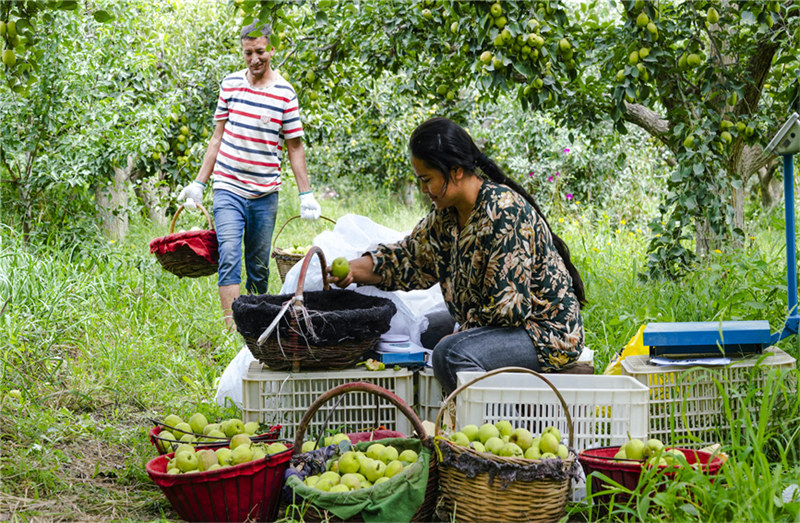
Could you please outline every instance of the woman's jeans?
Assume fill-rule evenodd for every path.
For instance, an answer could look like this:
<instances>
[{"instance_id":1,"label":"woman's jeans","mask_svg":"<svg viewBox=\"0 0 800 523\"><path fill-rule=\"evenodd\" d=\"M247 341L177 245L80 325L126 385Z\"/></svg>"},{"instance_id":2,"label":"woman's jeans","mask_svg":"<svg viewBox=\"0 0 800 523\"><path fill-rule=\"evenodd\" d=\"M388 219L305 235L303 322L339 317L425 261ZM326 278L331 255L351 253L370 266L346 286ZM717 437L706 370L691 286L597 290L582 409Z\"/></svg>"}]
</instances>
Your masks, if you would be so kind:
<instances>
[{"instance_id":1,"label":"woman's jeans","mask_svg":"<svg viewBox=\"0 0 800 523\"><path fill-rule=\"evenodd\" d=\"M451 334L441 339L434 347L432 361L435 377L441 384L447 395L457 387L457 373L464 371L477 371L482 372L509 366L517 366L536 371L541 370L534 344L524 327L490 327L473 328Z\"/></svg>"},{"instance_id":2,"label":"woman's jeans","mask_svg":"<svg viewBox=\"0 0 800 523\"><path fill-rule=\"evenodd\" d=\"M246 199L226 190L215 190L213 198L213 210L219 248L218 286L238 285L241 281L242 245L244 241L245 266L247 278L246 289L250 294L265 294L268 289L271 243L278 207L278 192L274 192L256 199Z\"/></svg>"}]
</instances>

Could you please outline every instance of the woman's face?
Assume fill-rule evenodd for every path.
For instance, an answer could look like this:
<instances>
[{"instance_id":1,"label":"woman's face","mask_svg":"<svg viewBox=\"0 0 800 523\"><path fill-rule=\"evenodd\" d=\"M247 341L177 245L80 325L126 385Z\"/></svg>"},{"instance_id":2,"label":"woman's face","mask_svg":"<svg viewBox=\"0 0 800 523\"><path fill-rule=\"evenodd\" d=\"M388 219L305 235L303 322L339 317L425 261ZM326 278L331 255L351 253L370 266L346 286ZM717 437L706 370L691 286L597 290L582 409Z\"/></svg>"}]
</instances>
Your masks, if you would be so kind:
<instances>
[{"instance_id":1,"label":"woman's face","mask_svg":"<svg viewBox=\"0 0 800 523\"><path fill-rule=\"evenodd\" d=\"M437 209L443 209L454 205L454 199L456 188L454 183L446 184L446 181L442 173L428 166L424 161L412 156L411 159L411 164L415 174L420 184L421 191L428 196L435 205Z\"/></svg>"}]
</instances>

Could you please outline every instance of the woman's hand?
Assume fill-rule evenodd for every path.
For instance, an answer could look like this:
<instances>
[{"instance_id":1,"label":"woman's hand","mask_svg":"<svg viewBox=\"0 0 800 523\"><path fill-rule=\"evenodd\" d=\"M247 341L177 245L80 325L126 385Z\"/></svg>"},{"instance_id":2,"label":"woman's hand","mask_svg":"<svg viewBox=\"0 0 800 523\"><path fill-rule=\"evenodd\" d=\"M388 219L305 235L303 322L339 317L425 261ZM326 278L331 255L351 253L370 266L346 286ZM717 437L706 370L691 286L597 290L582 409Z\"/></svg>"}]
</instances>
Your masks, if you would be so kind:
<instances>
[{"instance_id":1,"label":"woman's hand","mask_svg":"<svg viewBox=\"0 0 800 523\"><path fill-rule=\"evenodd\" d=\"M332 267L328 266L326 269L327 276L326 281L330 284L335 285L343 289L347 287L354 282L353 274L352 270L343 278L339 278L332 275Z\"/></svg>"},{"instance_id":2,"label":"woman's hand","mask_svg":"<svg viewBox=\"0 0 800 523\"><path fill-rule=\"evenodd\" d=\"M375 284L381 282L381 277L372 270L373 264L372 257L367 254L349 261L350 272L344 277L339 279L331 274L331 266L326 267L326 272L327 276L326 281L341 288L345 288L354 283L359 284Z\"/></svg>"}]
</instances>

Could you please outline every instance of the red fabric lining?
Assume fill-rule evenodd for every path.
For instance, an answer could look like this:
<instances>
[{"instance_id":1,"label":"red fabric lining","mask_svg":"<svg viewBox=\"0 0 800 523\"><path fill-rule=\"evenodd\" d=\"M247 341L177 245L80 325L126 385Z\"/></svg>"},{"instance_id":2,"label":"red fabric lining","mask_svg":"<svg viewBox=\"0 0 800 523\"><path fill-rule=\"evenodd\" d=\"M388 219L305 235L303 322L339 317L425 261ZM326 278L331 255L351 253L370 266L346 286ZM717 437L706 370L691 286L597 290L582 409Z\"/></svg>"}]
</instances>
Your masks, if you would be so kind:
<instances>
[{"instance_id":1,"label":"red fabric lining","mask_svg":"<svg viewBox=\"0 0 800 523\"><path fill-rule=\"evenodd\" d=\"M150 243L150 252L154 254L159 255L174 251L184 245L189 247L193 252L214 264L218 263L219 257L216 231L212 230L202 230L198 231L190 231L170 234L166 236L154 239Z\"/></svg>"}]
</instances>

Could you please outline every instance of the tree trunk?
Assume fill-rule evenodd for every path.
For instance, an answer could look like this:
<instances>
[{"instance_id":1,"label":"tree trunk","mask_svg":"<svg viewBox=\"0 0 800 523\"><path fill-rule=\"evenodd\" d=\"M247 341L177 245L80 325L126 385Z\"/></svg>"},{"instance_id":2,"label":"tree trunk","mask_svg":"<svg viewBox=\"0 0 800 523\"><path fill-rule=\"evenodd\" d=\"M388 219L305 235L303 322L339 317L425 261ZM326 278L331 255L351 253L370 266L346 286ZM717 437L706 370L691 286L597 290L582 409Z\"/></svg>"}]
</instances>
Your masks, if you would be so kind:
<instances>
[{"instance_id":1,"label":"tree trunk","mask_svg":"<svg viewBox=\"0 0 800 523\"><path fill-rule=\"evenodd\" d=\"M781 199L783 189L781 181L776 179L774 175L776 171L777 163L773 161L766 166L761 167L758 171L758 176L761 195L762 206L766 211L770 211L777 206Z\"/></svg>"},{"instance_id":2,"label":"tree trunk","mask_svg":"<svg viewBox=\"0 0 800 523\"><path fill-rule=\"evenodd\" d=\"M128 210L129 200L128 192L130 176L134 166L134 159L131 155L125 168L113 167L114 176L112 180L96 188L96 198L98 206L98 213L101 220L104 234L111 240L121 240L128 234L129 230Z\"/></svg>"},{"instance_id":3,"label":"tree trunk","mask_svg":"<svg viewBox=\"0 0 800 523\"><path fill-rule=\"evenodd\" d=\"M732 189L732 206L734 211L733 220L733 226L738 229L744 231L744 207L747 196L746 195L745 184L743 183L741 187ZM733 248L738 249L742 247L741 241L737 235L732 235Z\"/></svg>"},{"instance_id":4,"label":"tree trunk","mask_svg":"<svg viewBox=\"0 0 800 523\"><path fill-rule=\"evenodd\" d=\"M165 185L161 183L164 178L163 170L158 169L156 173L150 176L140 170L133 171L132 179L138 182L134 186L135 192L141 201L149 220L153 223L162 228L167 226L170 222L170 218L166 213L169 195L169 188Z\"/></svg>"},{"instance_id":5,"label":"tree trunk","mask_svg":"<svg viewBox=\"0 0 800 523\"><path fill-rule=\"evenodd\" d=\"M704 256L710 252L714 244L713 232L712 231L709 222L707 218L697 218L695 221L696 236L695 243L695 254L699 257Z\"/></svg>"}]
</instances>

